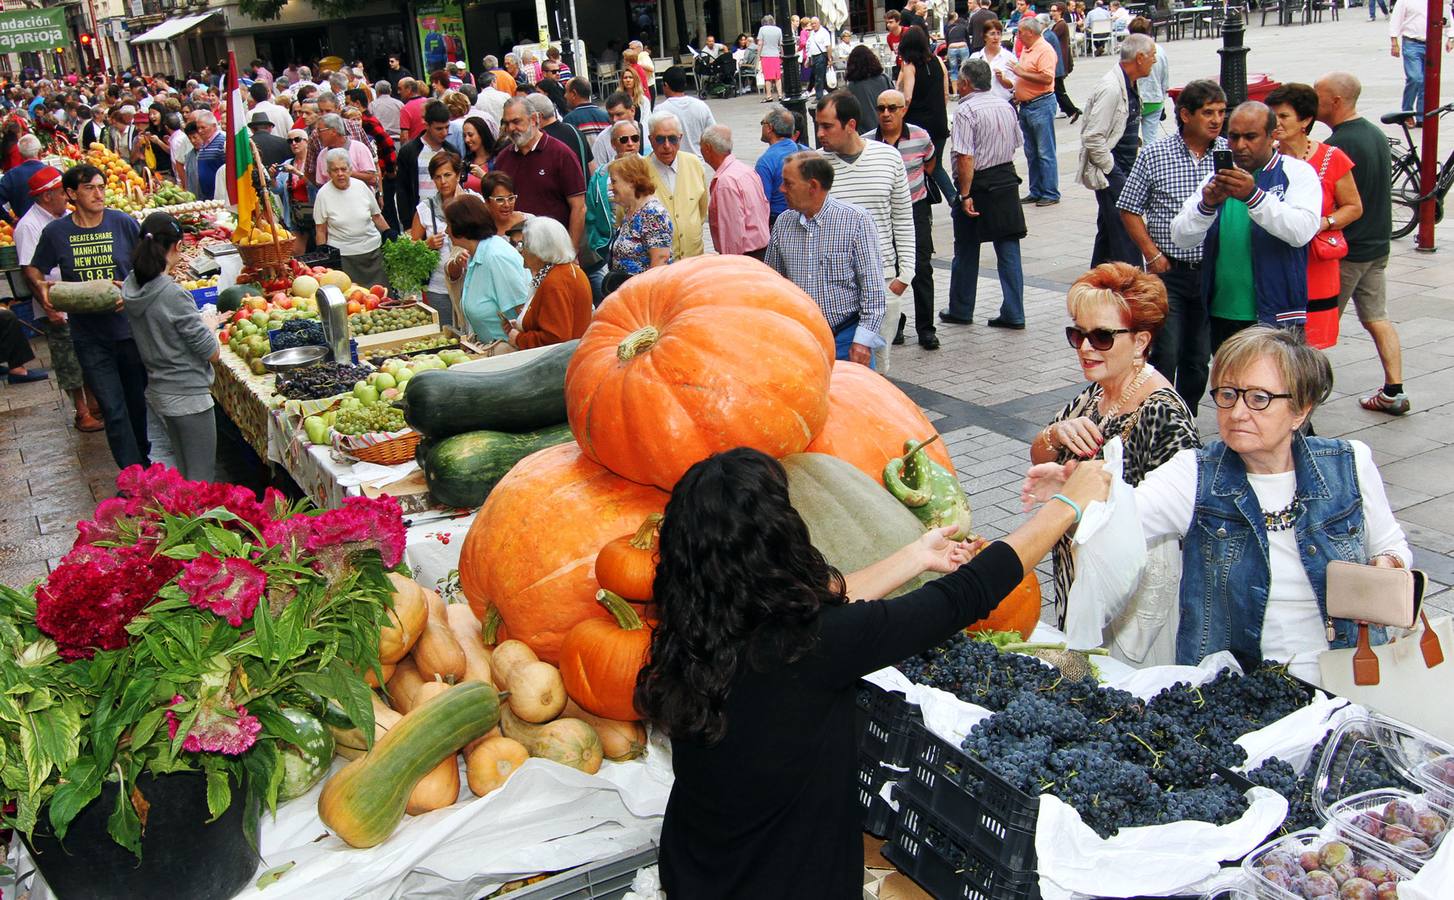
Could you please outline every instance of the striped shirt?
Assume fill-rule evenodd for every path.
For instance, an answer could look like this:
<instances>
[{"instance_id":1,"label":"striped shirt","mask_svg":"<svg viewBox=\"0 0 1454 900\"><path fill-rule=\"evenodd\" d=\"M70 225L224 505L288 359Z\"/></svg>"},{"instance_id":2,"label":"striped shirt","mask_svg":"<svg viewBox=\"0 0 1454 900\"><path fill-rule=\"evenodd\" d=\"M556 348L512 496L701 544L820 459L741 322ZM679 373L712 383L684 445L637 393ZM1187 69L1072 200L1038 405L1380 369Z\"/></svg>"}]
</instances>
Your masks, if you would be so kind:
<instances>
[{"instance_id":1,"label":"striped shirt","mask_svg":"<svg viewBox=\"0 0 1454 900\"><path fill-rule=\"evenodd\" d=\"M1117 208L1144 218L1149 235L1160 251L1170 258L1188 264L1201 263L1202 245L1180 249L1172 240L1172 223L1187 200L1214 171L1212 149L1228 149L1227 141L1220 136L1200 159L1194 157L1180 134L1171 134L1158 139L1142 148L1133 165L1117 201Z\"/></svg>"},{"instance_id":2,"label":"striped shirt","mask_svg":"<svg viewBox=\"0 0 1454 900\"><path fill-rule=\"evenodd\" d=\"M1013 161L1016 151L1023 145L1023 137L1014 108L1005 100L989 92L976 92L961 98L955 110L951 134L951 160L957 168L957 158L963 156L972 157L975 169L980 170Z\"/></svg>"},{"instance_id":3,"label":"striped shirt","mask_svg":"<svg viewBox=\"0 0 1454 900\"><path fill-rule=\"evenodd\" d=\"M829 196L816 216L809 218L791 209L779 216L773 229L764 262L814 298L830 327L836 330L857 317L854 343L877 348L884 344L879 334L886 312L886 296L874 219L864 210Z\"/></svg>"},{"instance_id":4,"label":"striped shirt","mask_svg":"<svg viewBox=\"0 0 1454 900\"><path fill-rule=\"evenodd\" d=\"M866 141L858 158L852 163L835 153L827 152L823 154L834 166L835 176L830 195L840 201L857 206L868 212L877 231L884 278L909 284L912 280L916 262L912 207L903 157L893 148L883 143Z\"/></svg>"},{"instance_id":5,"label":"striped shirt","mask_svg":"<svg viewBox=\"0 0 1454 900\"><path fill-rule=\"evenodd\" d=\"M927 198L927 190L925 180L925 163L934 156L934 145L930 136L925 130L913 124L905 123L897 144L891 144L900 152L905 168L911 202L916 203ZM875 141L886 143L876 129L863 135L864 141Z\"/></svg>"}]
</instances>

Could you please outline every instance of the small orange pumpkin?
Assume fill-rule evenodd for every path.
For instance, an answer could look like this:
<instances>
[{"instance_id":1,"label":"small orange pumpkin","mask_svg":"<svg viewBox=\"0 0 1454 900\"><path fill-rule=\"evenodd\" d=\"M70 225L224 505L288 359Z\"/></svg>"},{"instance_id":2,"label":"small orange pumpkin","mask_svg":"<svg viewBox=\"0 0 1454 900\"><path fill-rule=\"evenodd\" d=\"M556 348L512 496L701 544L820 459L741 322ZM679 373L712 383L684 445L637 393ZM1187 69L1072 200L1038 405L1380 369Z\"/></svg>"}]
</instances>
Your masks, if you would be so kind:
<instances>
[{"instance_id":1,"label":"small orange pumpkin","mask_svg":"<svg viewBox=\"0 0 1454 900\"><path fill-rule=\"evenodd\" d=\"M1032 568L1008 596L1004 598L988 616L970 625L965 631L971 633L981 631L1017 631L1023 639L1028 640L1040 620L1042 598L1036 571Z\"/></svg>"},{"instance_id":2,"label":"small orange pumpkin","mask_svg":"<svg viewBox=\"0 0 1454 900\"><path fill-rule=\"evenodd\" d=\"M595 565L596 577L602 589L634 602L645 603L651 601L656 564L657 537L662 517L660 513L651 513L633 535L623 535L605 545L597 556Z\"/></svg>"},{"instance_id":3,"label":"small orange pumpkin","mask_svg":"<svg viewBox=\"0 0 1454 900\"><path fill-rule=\"evenodd\" d=\"M571 629L561 647L560 670L569 696L588 712L610 719L628 721L640 719L633 700L637 677L647 658L652 633L626 600L605 589L597 592L597 600L611 615L611 619L588 618Z\"/></svg>"}]
</instances>

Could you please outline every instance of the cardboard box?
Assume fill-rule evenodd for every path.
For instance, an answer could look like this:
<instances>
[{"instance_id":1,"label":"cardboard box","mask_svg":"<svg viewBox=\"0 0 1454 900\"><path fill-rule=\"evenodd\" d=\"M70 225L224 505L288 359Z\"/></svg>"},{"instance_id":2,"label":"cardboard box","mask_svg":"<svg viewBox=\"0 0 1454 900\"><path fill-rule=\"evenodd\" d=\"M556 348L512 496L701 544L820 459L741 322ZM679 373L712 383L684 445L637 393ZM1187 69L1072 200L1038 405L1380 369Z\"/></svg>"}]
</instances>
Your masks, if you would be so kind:
<instances>
[{"instance_id":1,"label":"cardboard box","mask_svg":"<svg viewBox=\"0 0 1454 900\"><path fill-rule=\"evenodd\" d=\"M435 336L441 332L439 321L438 312L423 302L410 305L424 309L429 314L430 324L366 335L352 335L357 344L360 357L371 355L369 348L387 344L399 344L412 339Z\"/></svg>"}]
</instances>

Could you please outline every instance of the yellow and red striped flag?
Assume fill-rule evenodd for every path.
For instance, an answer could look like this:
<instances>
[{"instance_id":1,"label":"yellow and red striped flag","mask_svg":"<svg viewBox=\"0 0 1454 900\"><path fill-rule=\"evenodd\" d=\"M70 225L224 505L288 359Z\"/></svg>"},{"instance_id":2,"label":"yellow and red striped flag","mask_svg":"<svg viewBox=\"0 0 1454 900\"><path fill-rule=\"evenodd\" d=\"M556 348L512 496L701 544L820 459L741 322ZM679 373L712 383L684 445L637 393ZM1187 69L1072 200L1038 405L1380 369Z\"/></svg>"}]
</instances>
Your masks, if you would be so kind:
<instances>
[{"instance_id":1,"label":"yellow and red striped flag","mask_svg":"<svg viewBox=\"0 0 1454 900\"><path fill-rule=\"evenodd\" d=\"M228 94L226 117L228 140L226 148L228 198L237 211L237 232L244 234L251 232L259 205L259 199L256 187L256 175L246 114L247 110L239 82L235 52L229 51L229 65L227 81Z\"/></svg>"}]
</instances>

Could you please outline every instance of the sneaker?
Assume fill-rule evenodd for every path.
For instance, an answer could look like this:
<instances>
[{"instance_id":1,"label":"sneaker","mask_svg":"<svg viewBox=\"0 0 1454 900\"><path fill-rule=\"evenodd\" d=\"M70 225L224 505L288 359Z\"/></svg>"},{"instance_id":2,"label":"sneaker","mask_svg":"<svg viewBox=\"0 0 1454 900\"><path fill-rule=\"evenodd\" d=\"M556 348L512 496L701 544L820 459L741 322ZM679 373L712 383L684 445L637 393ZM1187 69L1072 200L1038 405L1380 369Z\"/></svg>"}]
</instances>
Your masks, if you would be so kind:
<instances>
[{"instance_id":1,"label":"sneaker","mask_svg":"<svg viewBox=\"0 0 1454 900\"><path fill-rule=\"evenodd\" d=\"M1391 397L1380 390L1372 395L1361 399L1360 406L1366 410L1386 413L1391 415L1400 416L1410 412L1411 404L1404 392Z\"/></svg>"}]
</instances>

